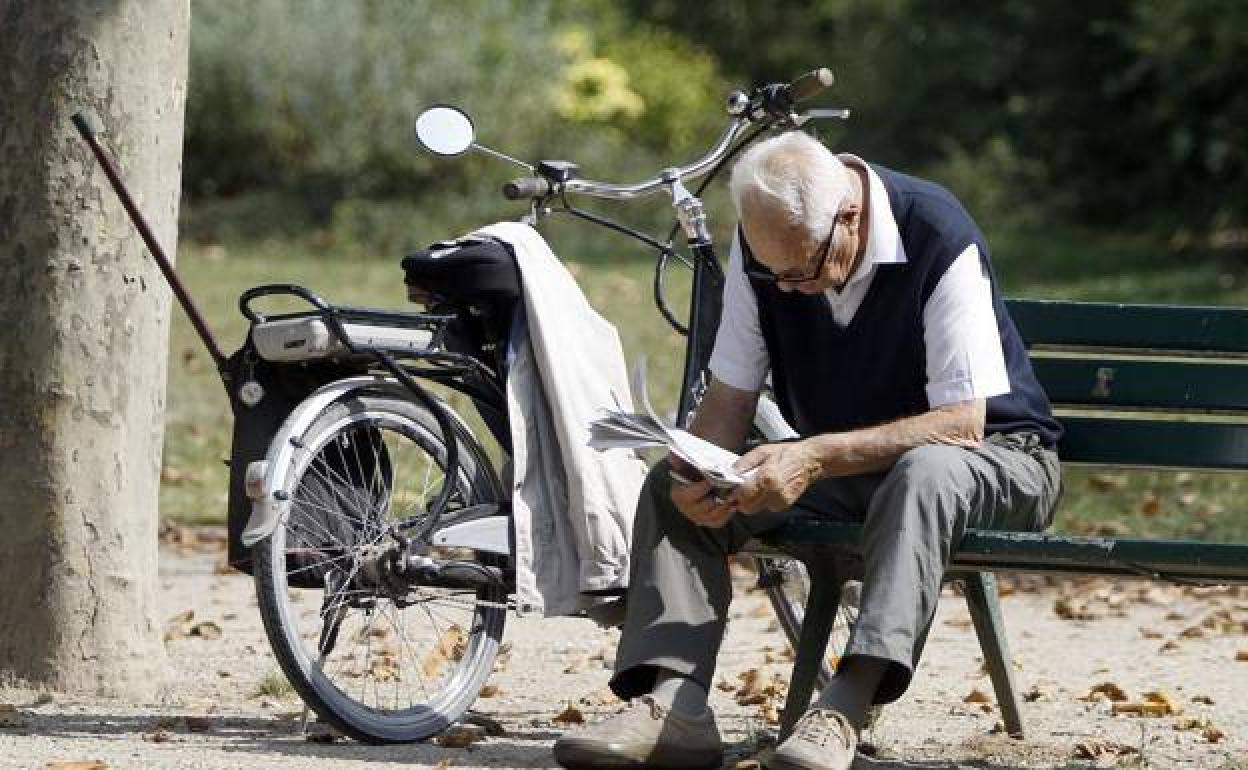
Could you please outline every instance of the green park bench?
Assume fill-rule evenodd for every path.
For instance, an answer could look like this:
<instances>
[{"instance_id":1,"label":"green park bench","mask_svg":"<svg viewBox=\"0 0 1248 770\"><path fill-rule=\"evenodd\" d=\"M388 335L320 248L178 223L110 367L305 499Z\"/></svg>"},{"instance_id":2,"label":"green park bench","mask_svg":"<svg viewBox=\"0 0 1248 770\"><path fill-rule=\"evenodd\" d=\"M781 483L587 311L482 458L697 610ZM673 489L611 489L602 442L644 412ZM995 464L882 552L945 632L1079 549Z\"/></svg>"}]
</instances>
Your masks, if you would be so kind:
<instances>
[{"instance_id":1,"label":"green park bench","mask_svg":"<svg viewBox=\"0 0 1248 770\"><path fill-rule=\"evenodd\" d=\"M1027 343L1034 368L1066 431L1058 449L1064 463L1140 468L1248 471L1248 308L1135 305L1011 299L1009 309ZM1187 584L1248 583L1248 544L1236 544L968 530L956 549L946 579L963 581L967 604L987 664L1007 733L1022 737L1024 726L1004 631L994 573L1002 570L1142 577ZM786 735L811 699L839 605L842 586L860 570L861 525L802 518L792 522L757 544L801 559L810 577L810 590L781 730Z\"/></svg>"}]
</instances>

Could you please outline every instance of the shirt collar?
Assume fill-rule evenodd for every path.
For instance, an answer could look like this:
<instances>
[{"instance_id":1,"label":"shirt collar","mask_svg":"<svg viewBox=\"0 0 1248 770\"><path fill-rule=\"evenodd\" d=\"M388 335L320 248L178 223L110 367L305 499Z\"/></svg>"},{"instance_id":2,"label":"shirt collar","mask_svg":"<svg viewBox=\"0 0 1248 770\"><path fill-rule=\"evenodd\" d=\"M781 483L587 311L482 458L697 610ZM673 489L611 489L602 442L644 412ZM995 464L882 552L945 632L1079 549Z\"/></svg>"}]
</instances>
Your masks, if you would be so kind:
<instances>
[{"instance_id":1,"label":"shirt collar","mask_svg":"<svg viewBox=\"0 0 1248 770\"><path fill-rule=\"evenodd\" d=\"M872 273L877 264L905 264L907 260L886 190L882 181L870 165L857 156L843 152L839 157L845 163L865 169L869 186L867 217L867 247L862 260L847 283L853 283Z\"/></svg>"}]
</instances>

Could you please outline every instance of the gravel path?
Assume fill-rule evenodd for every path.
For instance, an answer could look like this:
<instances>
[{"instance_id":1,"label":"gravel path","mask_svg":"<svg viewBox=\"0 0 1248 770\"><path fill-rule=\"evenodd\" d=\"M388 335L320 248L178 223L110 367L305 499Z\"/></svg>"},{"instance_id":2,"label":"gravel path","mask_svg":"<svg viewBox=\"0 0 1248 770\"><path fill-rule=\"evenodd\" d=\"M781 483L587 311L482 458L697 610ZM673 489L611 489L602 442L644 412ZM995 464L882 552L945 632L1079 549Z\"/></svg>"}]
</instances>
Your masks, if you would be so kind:
<instances>
[{"instance_id":1,"label":"gravel path","mask_svg":"<svg viewBox=\"0 0 1248 770\"><path fill-rule=\"evenodd\" d=\"M858 761L861 768L980 768L1121 766L1248 769L1248 660L1248 601L1248 590L1196 590L1133 582L1088 581L1056 585L1025 580L1002 601L1030 732L1024 741L997 732L999 718L964 603L952 594L944 601L913 689L866 734L875 756ZM578 619L508 621L506 639L511 646L506 666L490 679L498 693L478 700L476 710L501 724L502 735L487 737L466 748L447 748L433 743L385 747L308 741L298 728L298 700L257 694L262 679L278 670L261 630L249 577L215 573L219 552L184 548L162 552L160 603L164 619L192 609L195 622L210 621L221 629L220 638L186 637L169 640L171 682L161 702L139 705L1 689L0 714L0 725L0 767L41 768L53 762L100 760L106 768L227 768L553 767L549 746L566 726L551 720L570 706L590 720L619 708L604 691L617 634ZM727 767L754 767L747 759L772 733L775 698L768 698L767 684L788 674L787 651L761 593L739 591L712 700L726 739L733 743ZM1093 688L1110 683L1122 691L1129 709L1154 691L1154 710L1179 709L1182 714L1148 717L1113 715L1114 703L1103 693L1084 700ZM763 704L739 705L738 696L752 675Z\"/></svg>"}]
</instances>

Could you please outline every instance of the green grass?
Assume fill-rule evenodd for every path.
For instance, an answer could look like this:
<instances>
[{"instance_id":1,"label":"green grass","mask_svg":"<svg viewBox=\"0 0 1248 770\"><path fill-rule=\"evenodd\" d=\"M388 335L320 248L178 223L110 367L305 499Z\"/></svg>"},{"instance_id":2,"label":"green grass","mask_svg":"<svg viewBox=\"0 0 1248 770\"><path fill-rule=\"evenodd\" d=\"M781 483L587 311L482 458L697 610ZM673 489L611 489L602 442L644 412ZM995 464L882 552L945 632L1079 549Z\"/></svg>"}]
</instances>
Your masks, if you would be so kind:
<instances>
[{"instance_id":1,"label":"green grass","mask_svg":"<svg viewBox=\"0 0 1248 770\"><path fill-rule=\"evenodd\" d=\"M1052 236L1002 235L993 239L999 275L1010 296L1248 305L1248 266L1187 254L1174 255L1141 239L1094 237L1067 232ZM246 323L237 310L236 298L245 288L270 281L305 284L334 302L388 308L407 308L397 254L389 258L338 257L314 236L217 245L183 242L178 267L228 354L241 343ZM1248 483L1242 474L1105 473L1073 468L1066 473L1066 496L1055 527L1062 532L1128 534L1248 542ZM209 360L182 314L175 310L171 340L168 408L161 503L163 516L184 522L221 523L225 513L231 417L228 402ZM559 224L552 228L552 239L594 306L618 327L629 363L644 352L649 363L651 396L660 410L673 410L676 386L683 359L683 341L666 326L651 303L652 262L628 240L607 233L599 242L586 238L587 225ZM671 272L670 290L682 315L687 301L687 272L678 268Z\"/></svg>"}]
</instances>

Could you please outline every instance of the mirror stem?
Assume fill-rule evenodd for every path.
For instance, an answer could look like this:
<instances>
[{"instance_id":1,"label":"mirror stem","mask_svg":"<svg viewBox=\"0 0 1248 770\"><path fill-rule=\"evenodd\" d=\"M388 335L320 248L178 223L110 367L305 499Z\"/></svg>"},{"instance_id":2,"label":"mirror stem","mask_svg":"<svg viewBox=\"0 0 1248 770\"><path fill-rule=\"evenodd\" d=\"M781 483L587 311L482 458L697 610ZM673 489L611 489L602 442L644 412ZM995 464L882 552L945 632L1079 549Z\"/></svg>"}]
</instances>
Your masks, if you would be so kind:
<instances>
[{"instance_id":1,"label":"mirror stem","mask_svg":"<svg viewBox=\"0 0 1248 770\"><path fill-rule=\"evenodd\" d=\"M474 149L496 158L516 164L526 169L531 173L534 171L534 167L527 163L478 143L473 142L469 148Z\"/></svg>"}]
</instances>

